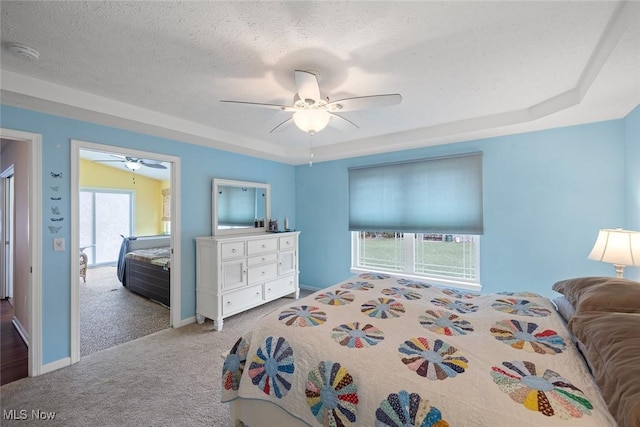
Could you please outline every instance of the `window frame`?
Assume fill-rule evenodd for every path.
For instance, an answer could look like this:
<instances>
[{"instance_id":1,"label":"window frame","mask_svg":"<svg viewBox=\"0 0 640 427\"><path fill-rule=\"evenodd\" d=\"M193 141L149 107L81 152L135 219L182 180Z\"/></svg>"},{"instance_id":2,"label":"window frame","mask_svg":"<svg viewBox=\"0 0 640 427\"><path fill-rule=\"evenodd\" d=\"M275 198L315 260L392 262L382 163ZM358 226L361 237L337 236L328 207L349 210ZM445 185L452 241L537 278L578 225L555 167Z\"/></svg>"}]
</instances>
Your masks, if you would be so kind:
<instances>
[{"instance_id":1,"label":"window frame","mask_svg":"<svg viewBox=\"0 0 640 427\"><path fill-rule=\"evenodd\" d=\"M365 266L359 264L360 244L359 235L361 231L351 231L351 266L350 271L355 274L370 272L389 274L404 278L425 281L436 285L464 289L479 292L482 290L480 270L480 258L481 242L480 235L465 235L476 239L476 257L475 261L476 269L475 271L476 279L452 278L444 276L425 275L414 271L415 267L414 257L415 255L415 235L420 233L412 233L402 232L403 236L404 253L409 255L404 257L404 270L401 272L389 270L382 268L373 268Z\"/></svg>"}]
</instances>

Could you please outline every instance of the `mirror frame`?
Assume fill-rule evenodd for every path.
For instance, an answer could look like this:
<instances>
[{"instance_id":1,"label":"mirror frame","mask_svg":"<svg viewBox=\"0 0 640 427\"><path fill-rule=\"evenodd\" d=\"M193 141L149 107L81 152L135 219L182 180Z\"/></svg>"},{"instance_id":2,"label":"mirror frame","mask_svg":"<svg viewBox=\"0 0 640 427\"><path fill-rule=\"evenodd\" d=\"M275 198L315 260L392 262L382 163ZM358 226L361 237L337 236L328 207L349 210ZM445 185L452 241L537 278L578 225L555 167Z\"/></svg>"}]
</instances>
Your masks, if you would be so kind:
<instances>
[{"instance_id":1,"label":"mirror frame","mask_svg":"<svg viewBox=\"0 0 640 427\"><path fill-rule=\"evenodd\" d=\"M212 235L254 234L259 233L266 233L268 229L268 222L270 218L270 184L246 181L240 181L216 178L212 179ZM253 187L265 190L265 223L264 227L239 228L227 229L218 229L218 215L217 211L219 188L221 186L248 187Z\"/></svg>"}]
</instances>

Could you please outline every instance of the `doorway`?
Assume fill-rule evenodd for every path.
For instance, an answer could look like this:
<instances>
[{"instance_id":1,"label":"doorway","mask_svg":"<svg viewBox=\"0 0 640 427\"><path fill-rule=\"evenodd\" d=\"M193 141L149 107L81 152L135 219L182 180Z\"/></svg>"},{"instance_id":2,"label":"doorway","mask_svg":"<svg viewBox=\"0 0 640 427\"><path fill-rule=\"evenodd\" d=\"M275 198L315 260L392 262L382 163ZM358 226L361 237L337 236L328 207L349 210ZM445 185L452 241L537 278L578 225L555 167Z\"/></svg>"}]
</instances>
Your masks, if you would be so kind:
<instances>
[{"instance_id":1,"label":"doorway","mask_svg":"<svg viewBox=\"0 0 640 427\"><path fill-rule=\"evenodd\" d=\"M89 266L95 268L87 270L86 287L80 276L80 269L75 261L72 266L72 273L76 279L72 281L72 322L71 363L76 363L85 352L81 354L80 341L81 334L80 316L82 309L79 292L96 289L88 287L91 277L98 279L111 276L114 268L113 247L105 249L109 245L113 246L115 229L110 224L115 220L111 214L103 215L99 212L119 213L117 236L115 240L119 247L123 236L161 234L166 230L171 230L170 308L164 308L169 311L169 326L181 326L180 311L180 290L179 283L180 271L179 204L179 191L168 191L171 200L166 205L171 211L161 216L170 223L163 224L155 229L145 229L137 224L135 217L146 204L140 199L137 204L134 199L144 197L138 190L142 187L143 177L140 168L160 169L157 165L161 163L167 165L169 173L168 188L179 188L179 158L120 147L116 147L76 140L72 140L72 179L71 191L72 235L71 240L73 253L86 252ZM115 181L111 189L99 188L87 184L85 179L80 186L81 162L86 165L86 161L109 164L126 171L125 178L136 190L129 195L115 187L127 187ZM113 282L113 296L121 291L130 292L119 283ZM127 203L132 200L132 209L115 208L113 203ZM165 206L164 193L159 191L155 195L160 205ZM143 159L146 164L150 166L130 164L132 159ZM114 319L110 323L124 323L124 319ZM106 210L99 208L104 203L111 207ZM99 320L105 320L110 313L106 312ZM93 157L88 161L86 153L92 153ZM129 215L121 215L126 210L130 210ZM111 238L100 233L104 230ZM144 227L150 221L144 220ZM129 323L137 323L134 318ZM89 217L91 224L86 225Z\"/></svg>"},{"instance_id":2,"label":"doorway","mask_svg":"<svg viewBox=\"0 0 640 427\"><path fill-rule=\"evenodd\" d=\"M41 345L42 341L41 319L42 309L42 275L41 271L42 235L41 185L42 169L42 138L40 134L4 128L0 128L0 151L2 152L0 169L5 179L13 175L13 183L9 184L14 211L10 226L12 228L11 257L7 256L5 245L6 240L2 241L0 252L0 266L4 273L7 269L7 265L11 265L11 287L8 291L13 298L13 307L7 304L13 310L11 323L27 347L27 376L36 376L43 373ZM0 203L3 213L0 225L4 231L7 226L5 222L6 214L5 197L7 182L2 185L2 199ZM8 168L13 164L13 170Z\"/></svg>"}]
</instances>

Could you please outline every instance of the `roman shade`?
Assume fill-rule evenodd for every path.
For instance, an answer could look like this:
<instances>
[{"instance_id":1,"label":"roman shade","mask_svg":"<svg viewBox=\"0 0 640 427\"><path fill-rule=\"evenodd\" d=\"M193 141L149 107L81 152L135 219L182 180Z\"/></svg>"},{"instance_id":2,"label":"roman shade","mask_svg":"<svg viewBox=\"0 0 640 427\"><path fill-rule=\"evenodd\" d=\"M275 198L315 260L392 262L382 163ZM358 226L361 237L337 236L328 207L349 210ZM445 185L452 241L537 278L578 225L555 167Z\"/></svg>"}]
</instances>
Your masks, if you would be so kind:
<instances>
[{"instance_id":1,"label":"roman shade","mask_svg":"<svg viewBox=\"0 0 640 427\"><path fill-rule=\"evenodd\" d=\"M349 168L349 230L354 231L408 232L423 233L483 234L482 153L470 153L472 154L423 159L413 161Z\"/></svg>"}]
</instances>

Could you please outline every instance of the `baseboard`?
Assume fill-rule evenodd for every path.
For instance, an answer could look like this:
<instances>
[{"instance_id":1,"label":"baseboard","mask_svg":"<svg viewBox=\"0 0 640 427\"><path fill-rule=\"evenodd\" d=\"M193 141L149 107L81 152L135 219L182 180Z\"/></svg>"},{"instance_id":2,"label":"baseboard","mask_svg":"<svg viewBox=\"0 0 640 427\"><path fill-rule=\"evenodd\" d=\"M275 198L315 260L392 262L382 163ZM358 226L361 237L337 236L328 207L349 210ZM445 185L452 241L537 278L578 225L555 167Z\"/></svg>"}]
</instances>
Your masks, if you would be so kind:
<instances>
[{"instance_id":1,"label":"baseboard","mask_svg":"<svg viewBox=\"0 0 640 427\"><path fill-rule=\"evenodd\" d=\"M196 317L194 316L192 316L185 319L181 319L179 324L177 325L171 325L175 328L177 328L191 324L196 322Z\"/></svg>"},{"instance_id":2,"label":"baseboard","mask_svg":"<svg viewBox=\"0 0 640 427\"><path fill-rule=\"evenodd\" d=\"M42 366L41 373L39 374L45 374L71 365L71 359L70 357L66 357Z\"/></svg>"},{"instance_id":3,"label":"baseboard","mask_svg":"<svg viewBox=\"0 0 640 427\"><path fill-rule=\"evenodd\" d=\"M29 347L29 342L28 333L19 320L16 316L13 316L12 320L12 324L13 324L16 330L27 347Z\"/></svg>"},{"instance_id":4,"label":"baseboard","mask_svg":"<svg viewBox=\"0 0 640 427\"><path fill-rule=\"evenodd\" d=\"M303 290L314 292L321 290L318 288L306 285L299 285L299 288Z\"/></svg>"}]
</instances>

